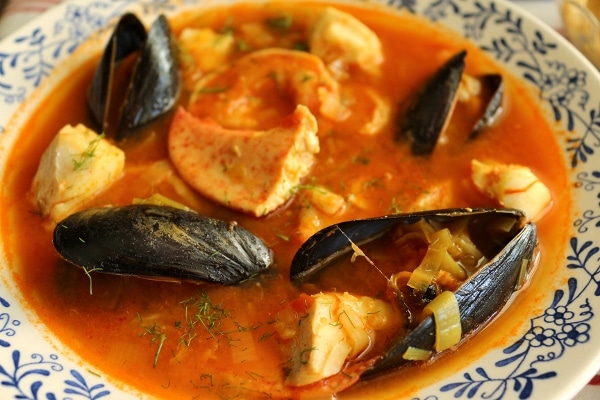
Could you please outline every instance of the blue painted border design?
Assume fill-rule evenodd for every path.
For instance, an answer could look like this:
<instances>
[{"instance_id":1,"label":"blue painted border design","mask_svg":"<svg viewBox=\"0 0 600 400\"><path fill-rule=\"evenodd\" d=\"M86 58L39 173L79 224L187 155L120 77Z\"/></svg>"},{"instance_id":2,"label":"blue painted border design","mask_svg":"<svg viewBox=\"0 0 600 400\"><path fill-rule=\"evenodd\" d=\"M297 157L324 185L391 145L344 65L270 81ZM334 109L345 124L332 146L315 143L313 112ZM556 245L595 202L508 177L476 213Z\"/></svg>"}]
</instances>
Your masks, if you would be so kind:
<instances>
[{"instance_id":1,"label":"blue painted border design","mask_svg":"<svg viewBox=\"0 0 600 400\"><path fill-rule=\"evenodd\" d=\"M14 399L27 399L36 400L42 398L53 400L60 398L52 391L46 391L43 386L46 379L62 379L65 385L64 394L92 400L97 400L110 394L103 383L98 383L91 386L83 375L75 369L69 369L69 373L75 380L57 376L66 371L57 354L51 354L29 353L13 348L11 339L15 336L22 324L20 320L10 315L11 305L4 297L0 297L0 306L6 310L0 314L0 345L3 351L11 352L9 357L3 356L2 361L11 360L11 363L0 364L0 385L4 388L3 392L9 392L14 393ZM94 380L101 380L97 376ZM28 329L26 324L23 329Z\"/></svg>"}]
</instances>

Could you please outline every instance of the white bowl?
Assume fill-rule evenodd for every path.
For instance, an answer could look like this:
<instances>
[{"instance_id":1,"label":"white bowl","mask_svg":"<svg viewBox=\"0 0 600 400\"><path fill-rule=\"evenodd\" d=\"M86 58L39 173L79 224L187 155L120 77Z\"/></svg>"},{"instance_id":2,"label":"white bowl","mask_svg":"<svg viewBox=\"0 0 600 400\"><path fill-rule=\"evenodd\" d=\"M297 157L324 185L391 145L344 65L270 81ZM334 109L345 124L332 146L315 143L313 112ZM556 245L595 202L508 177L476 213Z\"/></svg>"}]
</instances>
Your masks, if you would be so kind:
<instances>
[{"instance_id":1,"label":"white bowl","mask_svg":"<svg viewBox=\"0 0 600 400\"><path fill-rule=\"evenodd\" d=\"M600 367L600 319L594 315L600 307L600 286L598 282L600 255L600 76L590 63L553 30L509 2L486 0L456 2L448 0L381 0L391 7L423 15L453 29L476 43L515 75L527 81L557 125L557 140L564 154L571 181L574 204L569 226L565 226L566 254L561 262L563 266L553 279L553 286L545 293L535 293L537 306L529 312L530 318L522 322L520 330L507 333L505 344L490 348L484 356L436 383L420 389L414 399L466 398L497 399L524 399L529 398L564 399L575 395ZM84 59L81 53L65 65L64 61L90 35L106 26L128 9L150 20L159 13L175 14L188 7L200 4L202 0L169 1L139 0L73 0L56 7L0 43L0 174L6 174L6 154L15 141L15 130L42 97L73 67ZM86 363L48 332L26 305L12 279L10 268L6 261L6 250L2 249L0 260L0 398L55 398L88 399L109 398L122 399L147 397L88 370ZM22 110L21 103L32 96L41 81L45 81L39 94ZM50 80L47 75L60 64L60 69Z\"/></svg>"}]
</instances>

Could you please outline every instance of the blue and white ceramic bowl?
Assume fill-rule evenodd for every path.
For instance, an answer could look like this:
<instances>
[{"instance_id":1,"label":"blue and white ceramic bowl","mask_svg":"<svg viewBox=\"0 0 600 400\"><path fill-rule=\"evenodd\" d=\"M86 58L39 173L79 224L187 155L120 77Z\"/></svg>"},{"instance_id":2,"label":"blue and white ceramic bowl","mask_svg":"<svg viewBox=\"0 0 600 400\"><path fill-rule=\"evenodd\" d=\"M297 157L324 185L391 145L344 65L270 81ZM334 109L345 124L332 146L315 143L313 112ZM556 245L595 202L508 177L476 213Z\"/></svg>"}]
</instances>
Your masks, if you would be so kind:
<instances>
[{"instance_id":1,"label":"blue and white ceramic bowl","mask_svg":"<svg viewBox=\"0 0 600 400\"><path fill-rule=\"evenodd\" d=\"M429 400L453 398L464 399L563 399L573 397L600 367L600 319L596 314L600 309L600 74L558 34L511 3L500 0L380 0L391 8L422 15L449 27L473 41L514 74L526 80L548 111L548 118L569 134L556 135L569 170L574 204L570 225L565 227L567 240L562 269L556 276L553 288L544 294L537 293L537 306L518 332L509 332L504 347L490 349L483 357L448 377L419 391L415 399ZM197 6L204 0L73 0L56 7L0 43L0 173L5 173L7 152L15 142L14 127L27 118L37 101L84 59L86 52L73 52L94 33L102 31L124 12L130 10L152 21L158 13L175 14L186 8ZM12 280L4 249L0 249L0 399L123 399L152 397L128 389L94 371L49 333L27 307ZM99 49L103 41L97 38L84 45ZM43 92L22 109L22 103L37 91ZM11 210L0 210L1 217Z\"/></svg>"}]
</instances>

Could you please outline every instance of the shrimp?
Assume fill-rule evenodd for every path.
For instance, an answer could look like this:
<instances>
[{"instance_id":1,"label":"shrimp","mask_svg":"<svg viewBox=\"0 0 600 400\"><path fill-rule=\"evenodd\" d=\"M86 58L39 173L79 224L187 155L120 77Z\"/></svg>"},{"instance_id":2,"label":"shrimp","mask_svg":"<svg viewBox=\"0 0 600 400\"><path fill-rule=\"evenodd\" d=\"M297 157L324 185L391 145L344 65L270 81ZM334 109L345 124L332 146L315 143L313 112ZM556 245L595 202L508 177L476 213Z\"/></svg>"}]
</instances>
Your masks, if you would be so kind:
<instances>
[{"instance_id":1,"label":"shrimp","mask_svg":"<svg viewBox=\"0 0 600 400\"><path fill-rule=\"evenodd\" d=\"M288 114L299 104L306 106L313 113L319 113L329 119L336 120L342 118L343 108L340 103L338 84L330 75L320 58L314 55L300 51L272 48L253 52L240 58L225 68L201 79L190 99L188 111L198 117L210 116L223 126L232 129L262 129L276 125L283 116Z\"/></svg>"},{"instance_id":2,"label":"shrimp","mask_svg":"<svg viewBox=\"0 0 600 400\"><path fill-rule=\"evenodd\" d=\"M545 210L550 206L552 199L550 191L528 167L512 164L489 164L483 163L477 160L471 160L471 166L472 172L471 179L480 192L496 200L503 206L509 208L521 209L529 220L534 220L540 217Z\"/></svg>"},{"instance_id":3,"label":"shrimp","mask_svg":"<svg viewBox=\"0 0 600 400\"><path fill-rule=\"evenodd\" d=\"M338 121L339 126L342 126L349 131L354 131L361 135L372 136L378 134L390 121L392 111L391 101L364 84L352 82L346 82L341 88L341 95L342 103L345 108L346 113L343 121Z\"/></svg>"},{"instance_id":4,"label":"shrimp","mask_svg":"<svg viewBox=\"0 0 600 400\"><path fill-rule=\"evenodd\" d=\"M329 69L340 75L350 65L354 65L371 74L378 75L379 67L383 60L382 48L378 37L372 30L351 15L331 7L326 7L317 19L312 28L309 40L310 52L322 58Z\"/></svg>"}]
</instances>

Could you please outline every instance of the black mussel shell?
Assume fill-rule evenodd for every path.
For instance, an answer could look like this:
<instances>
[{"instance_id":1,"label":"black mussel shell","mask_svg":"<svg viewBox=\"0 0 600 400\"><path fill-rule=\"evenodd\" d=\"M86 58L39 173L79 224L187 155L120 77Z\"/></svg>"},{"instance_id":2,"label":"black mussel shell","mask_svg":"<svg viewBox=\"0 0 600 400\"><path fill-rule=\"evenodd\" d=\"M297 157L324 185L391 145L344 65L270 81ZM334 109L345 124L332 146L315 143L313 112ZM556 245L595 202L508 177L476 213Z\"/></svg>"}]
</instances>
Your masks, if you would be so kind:
<instances>
[{"instance_id":1,"label":"black mussel shell","mask_svg":"<svg viewBox=\"0 0 600 400\"><path fill-rule=\"evenodd\" d=\"M469 336L485 327L503 308L517 289L521 287L523 261L527 262L528 274L536 264L537 232L535 225L531 223L527 223L499 254L461 285L455 293L460 312L463 341ZM361 379L370 379L389 372L410 362L402 357L410 346L426 350L433 350L435 339L435 319L430 315L405 337L396 343L369 369L362 375Z\"/></svg>"},{"instance_id":2,"label":"black mussel shell","mask_svg":"<svg viewBox=\"0 0 600 400\"><path fill-rule=\"evenodd\" d=\"M475 208L457 208L440 210L426 211L347 221L332 225L323 229L312 236L304 243L296 253L291 263L290 277L293 282L299 284L307 280L315 273L339 257L353 251L350 241L359 246L377 239L391 230L399 224L412 224L422 219L440 222L449 222L454 219L469 218L469 228L472 233L472 239L488 259L497 254L509 240L499 240L486 233L486 227L492 220L500 218L510 218L515 220L515 226L523 226L525 218L523 213L517 210L507 209Z\"/></svg>"},{"instance_id":3,"label":"black mussel shell","mask_svg":"<svg viewBox=\"0 0 600 400\"><path fill-rule=\"evenodd\" d=\"M475 124L468 138L473 139L479 135L482 131L491 126L492 126L502 113L502 105L504 93L504 84L502 75L498 74L485 74L479 78L486 96L484 100L485 105L486 105L480 117Z\"/></svg>"},{"instance_id":4,"label":"black mussel shell","mask_svg":"<svg viewBox=\"0 0 600 400\"><path fill-rule=\"evenodd\" d=\"M452 57L431 77L409 103L407 108L401 114L398 120L398 130L396 140L409 140L412 153L416 155L428 155L433 152L439 136L447 124L457 97L457 92L465 65L465 58L467 53L464 49Z\"/></svg>"},{"instance_id":5,"label":"black mussel shell","mask_svg":"<svg viewBox=\"0 0 600 400\"><path fill-rule=\"evenodd\" d=\"M235 223L204 217L192 211L186 211L170 207L150 205L131 205L131 206L97 208L76 213L59 222L54 231L53 243L60 256L71 263L86 269L100 272L169 280L195 281L224 284L233 284L250 278L268 269L274 263L270 249L256 236Z\"/></svg>"},{"instance_id":6,"label":"black mussel shell","mask_svg":"<svg viewBox=\"0 0 600 400\"><path fill-rule=\"evenodd\" d=\"M487 209L451 209L419 212L343 222L331 226L320 231L307 240L297 252L292 262L290 275L293 282L301 284L336 259L353 251L351 241L358 246L377 239L396 228L400 224L412 224L424 219L434 224L439 223L445 225L459 219L467 218L467 228L471 239L477 247L490 261L481 267L459 287L455 293L460 309L463 339L485 326L504 306L512 295L523 283L523 265L529 270L536 263L537 233L535 225L525 222L525 216L521 211L509 209ZM406 336L398 339L375 364L362 375L360 379L368 379L388 372L409 362L402 357L409 346L432 351L435 341L435 322L432 316L426 318ZM497 229L499 220L515 220L510 230Z\"/></svg>"},{"instance_id":7,"label":"black mussel shell","mask_svg":"<svg viewBox=\"0 0 600 400\"><path fill-rule=\"evenodd\" d=\"M133 134L140 128L171 110L174 106L180 90L180 75L177 62L175 41L166 18L162 15L157 18L147 34L142 22L134 14L128 13L123 15L117 24L96 69L87 98L88 105L92 118L102 132L114 134L116 139L120 140ZM120 116L116 118L107 114L117 109L111 106L110 101L118 101L113 97L116 70L120 62L136 52L140 52L133 67L124 102L120 106ZM109 121L117 121L117 127L109 127Z\"/></svg>"},{"instance_id":8,"label":"black mussel shell","mask_svg":"<svg viewBox=\"0 0 600 400\"><path fill-rule=\"evenodd\" d=\"M142 48L147 38L147 33L145 27L135 15L130 13L126 13L118 21L96 68L90 88L87 95L87 102L92 118L100 127L103 132L108 129L108 119L109 101L111 97L112 90L112 83L117 65L130 55Z\"/></svg>"},{"instance_id":9,"label":"black mussel shell","mask_svg":"<svg viewBox=\"0 0 600 400\"><path fill-rule=\"evenodd\" d=\"M121 139L134 132L139 128L143 126L169 111L174 107L180 90L180 75L176 55L175 42L166 18L160 15L150 28L147 39L133 71L132 79L123 110L116 138Z\"/></svg>"}]
</instances>

